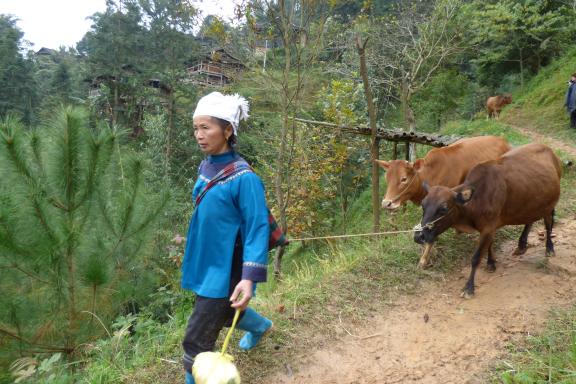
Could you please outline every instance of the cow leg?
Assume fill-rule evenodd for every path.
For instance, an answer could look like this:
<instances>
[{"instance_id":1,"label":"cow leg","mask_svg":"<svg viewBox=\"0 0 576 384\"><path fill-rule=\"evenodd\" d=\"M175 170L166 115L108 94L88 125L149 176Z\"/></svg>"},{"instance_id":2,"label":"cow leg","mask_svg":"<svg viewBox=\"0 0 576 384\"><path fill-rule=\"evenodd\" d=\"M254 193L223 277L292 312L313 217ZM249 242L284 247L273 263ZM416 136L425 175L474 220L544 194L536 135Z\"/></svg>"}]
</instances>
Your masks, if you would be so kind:
<instances>
[{"instance_id":1,"label":"cow leg","mask_svg":"<svg viewBox=\"0 0 576 384\"><path fill-rule=\"evenodd\" d=\"M492 244L493 246L493 240L488 247L488 252L487 267L487 271L491 273L492 273L496 271L496 261L493 255Z\"/></svg>"},{"instance_id":2,"label":"cow leg","mask_svg":"<svg viewBox=\"0 0 576 384\"><path fill-rule=\"evenodd\" d=\"M478 247L473 256L471 262L471 272L468 280L462 292L461 296L468 299L474 296L474 281L476 270L480 262L483 255L487 252L491 245L493 240L493 233L488 233L486 234L481 234Z\"/></svg>"},{"instance_id":3,"label":"cow leg","mask_svg":"<svg viewBox=\"0 0 576 384\"><path fill-rule=\"evenodd\" d=\"M550 213L544 216L544 220L546 229L546 256L548 257L555 256L554 246L551 237L554 222L554 218L555 210L553 209Z\"/></svg>"},{"instance_id":4,"label":"cow leg","mask_svg":"<svg viewBox=\"0 0 576 384\"><path fill-rule=\"evenodd\" d=\"M527 248L527 240L531 227L533 223L528 223L530 224L526 224L523 230L519 239L518 245L516 249L513 253L513 255L521 255L525 253Z\"/></svg>"}]
</instances>

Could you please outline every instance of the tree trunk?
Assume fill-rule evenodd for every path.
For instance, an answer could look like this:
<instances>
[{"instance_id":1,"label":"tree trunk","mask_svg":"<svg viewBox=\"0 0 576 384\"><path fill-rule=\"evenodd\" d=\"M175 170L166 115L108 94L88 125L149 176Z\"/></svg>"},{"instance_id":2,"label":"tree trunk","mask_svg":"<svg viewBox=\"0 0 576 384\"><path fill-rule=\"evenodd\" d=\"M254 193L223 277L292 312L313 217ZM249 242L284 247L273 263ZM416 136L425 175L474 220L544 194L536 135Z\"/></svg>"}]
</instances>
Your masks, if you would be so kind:
<instances>
[{"instance_id":1,"label":"tree trunk","mask_svg":"<svg viewBox=\"0 0 576 384\"><path fill-rule=\"evenodd\" d=\"M279 224L283 232L287 235L287 223L285 197L283 189L284 171L284 167L286 163L285 159L288 146L287 144L288 137L287 133L288 129L287 112L286 112L282 121L280 149L277 159L276 166L276 174L274 178L276 201L279 211ZM279 280L281 273L281 261L284 251L283 247L278 247L274 256L274 276Z\"/></svg>"},{"instance_id":2,"label":"tree trunk","mask_svg":"<svg viewBox=\"0 0 576 384\"><path fill-rule=\"evenodd\" d=\"M375 161L378 160L379 146L379 141L377 137L376 114L372 93L369 82L365 54L365 50L368 39L366 39L363 43L359 34L358 33L356 44L360 62L360 72L362 77L369 116L370 120L371 136L371 146L372 184L372 198L373 220L373 228L374 232L378 232L380 227L379 222L380 215L379 192L379 167Z\"/></svg>"},{"instance_id":3,"label":"tree trunk","mask_svg":"<svg viewBox=\"0 0 576 384\"><path fill-rule=\"evenodd\" d=\"M66 261L68 273L67 289L68 293L68 323L66 327L66 338L65 343L67 351L73 351L76 347L76 339L75 337L77 329L76 293L76 286L75 282L76 276L76 268L73 251L72 240L69 240L70 242L67 248L66 255ZM69 222L69 227L73 225ZM70 213L69 220L70 220L71 214Z\"/></svg>"},{"instance_id":4,"label":"tree trunk","mask_svg":"<svg viewBox=\"0 0 576 384\"><path fill-rule=\"evenodd\" d=\"M521 48L519 51L520 57L519 61L520 69L521 91L522 90L523 92L524 88L524 66L523 55L523 51Z\"/></svg>"},{"instance_id":5,"label":"tree trunk","mask_svg":"<svg viewBox=\"0 0 576 384\"><path fill-rule=\"evenodd\" d=\"M289 148L288 144L289 124L290 89L289 85L292 55L290 44L291 32L291 24L286 20L285 5L284 1L279 2L283 33L283 38L285 58L285 66L283 71L282 86L282 120L280 136L280 150L277 157L274 182L275 186L275 196L279 211L279 224L283 232L287 235L288 231L286 209L286 198L283 186L288 184L285 179L288 171L286 168L288 163L287 154ZM281 263L284 252L283 247L278 247L274 257L274 276L279 280L281 273Z\"/></svg>"},{"instance_id":6,"label":"tree trunk","mask_svg":"<svg viewBox=\"0 0 576 384\"><path fill-rule=\"evenodd\" d=\"M403 78L401 88L401 100L405 121L408 127L409 132L416 132L416 125L415 121L414 112L411 106L411 98L412 92L410 89L410 85L407 79ZM415 162L416 158L416 150L415 143L409 143L409 149L406 157L407 161Z\"/></svg>"},{"instance_id":7,"label":"tree trunk","mask_svg":"<svg viewBox=\"0 0 576 384\"><path fill-rule=\"evenodd\" d=\"M276 250L274 258L274 276L279 282L281 279L281 261L285 250L283 246L279 246Z\"/></svg>"},{"instance_id":8,"label":"tree trunk","mask_svg":"<svg viewBox=\"0 0 576 384\"><path fill-rule=\"evenodd\" d=\"M114 100L112 112L112 125L115 125L117 122L117 117L119 101L119 92L118 87L117 80L114 80Z\"/></svg>"},{"instance_id":9,"label":"tree trunk","mask_svg":"<svg viewBox=\"0 0 576 384\"><path fill-rule=\"evenodd\" d=\"M167 133L166 138L167 142L166 142L165 165L165 176L168 177L170 169L170 163L172 148L172 142L171 138L173 130L173 120L175 102L173 97L170 94L169 98L168 111Z\"/></svg>"}]
</instances>

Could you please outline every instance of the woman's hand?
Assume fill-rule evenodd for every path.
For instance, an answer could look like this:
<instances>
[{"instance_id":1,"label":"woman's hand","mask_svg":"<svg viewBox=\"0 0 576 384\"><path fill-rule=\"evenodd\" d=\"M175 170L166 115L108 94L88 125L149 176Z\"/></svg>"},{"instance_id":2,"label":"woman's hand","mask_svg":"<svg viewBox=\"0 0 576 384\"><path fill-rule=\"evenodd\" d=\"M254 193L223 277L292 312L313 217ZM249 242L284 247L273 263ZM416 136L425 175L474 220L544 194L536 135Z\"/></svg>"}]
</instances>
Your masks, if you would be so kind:
<instances>
[{"instance_id":1,"label":"woman's hand","mask_svg":"<svg viewBox=\"0 0 576 384\"><path fill-rule=\"evenodd\" d=\"M250 280L241 280L236 286L230 298L232 304L231 306L236 309L245 310L249 303L252 297L253 289L253 282Z\"/></svg>"}]
</instances>

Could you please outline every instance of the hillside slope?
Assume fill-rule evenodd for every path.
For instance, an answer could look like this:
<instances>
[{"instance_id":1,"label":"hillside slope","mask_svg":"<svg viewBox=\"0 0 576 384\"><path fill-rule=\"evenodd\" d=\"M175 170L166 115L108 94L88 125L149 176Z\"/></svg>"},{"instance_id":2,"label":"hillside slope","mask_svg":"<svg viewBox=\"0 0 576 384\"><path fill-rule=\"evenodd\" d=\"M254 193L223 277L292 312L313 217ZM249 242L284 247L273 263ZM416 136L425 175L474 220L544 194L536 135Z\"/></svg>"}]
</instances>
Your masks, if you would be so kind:
<instances>
[{"instance_id":1,"label":"hillside slope","mask_svg":"<svg viewBox=\"0 0 576 384\"><path fill-rule=\"evenodd\" d=\"M527 84L524 90L519 90L513 94L513 103L505 109L501 116L502 121L508 124L530 130L532 132L558 139L571 144L576 144L576 129L569 129L569 117L564 107L566 87L572 73L576 72L576 49L543 69L533 78Z\"/></svg>"}]
</instances>

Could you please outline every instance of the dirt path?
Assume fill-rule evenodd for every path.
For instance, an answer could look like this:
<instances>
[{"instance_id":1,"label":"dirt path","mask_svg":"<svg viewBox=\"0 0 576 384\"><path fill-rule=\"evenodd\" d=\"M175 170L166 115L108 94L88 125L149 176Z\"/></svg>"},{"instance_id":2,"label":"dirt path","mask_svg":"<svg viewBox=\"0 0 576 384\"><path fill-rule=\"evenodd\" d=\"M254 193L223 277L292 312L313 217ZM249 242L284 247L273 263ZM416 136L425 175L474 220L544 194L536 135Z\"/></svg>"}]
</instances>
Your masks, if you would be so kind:
<instances>
[{"instance_id":1,"label":"dirt path","mask_svg":"<svg viewBox=\"0 0 576 384\"><path fill-rule=\"evenodd\" d=\"M535 225L529 237L529 249L524 256L511 256L517 241L507 240L496 249L497 271L491 274L481 268L476 275L476 297L470 300L460 299L459 294L470 271L467 263L459 272L449 275L445 281L428 283L419 295L399 297L389 310L359 326L347 324L345 318L338 326L345 331L345 336L322 349L305 354L286 364L286 370L264 381L271 383L359 384L404 383L485 383L487 370L493 365L496 358L504 353L506 344L511 338L538 331L553 308L564 307L574 302L573 288L576 284L576 221L572 218L557 221L555 243L556 257L545 259L544 241L539 236L543 224ZM535 139L576 155L576 149L547 138L544 140L526 131Z\"/></svg>"},{"instance_id":2,"label":"dirt path","mask_svg":"<svg viewBox=\"0 0 576 384\"><path fill-rule=\"evenodd\" d=\"M562 151L569 155L574 159L576 159L576 148L564 142L554 138L549 137L544 135L530 130L526 128L521 127L507 123L509 125L523 134L530 137L533 142L537 142L545 144L551 147Z\"/></svg>"}]
</instances>

